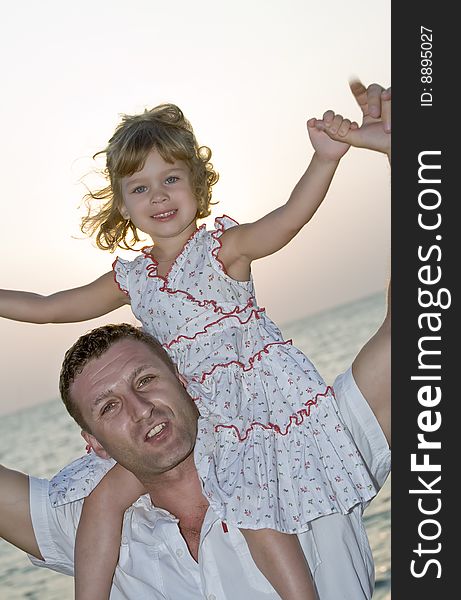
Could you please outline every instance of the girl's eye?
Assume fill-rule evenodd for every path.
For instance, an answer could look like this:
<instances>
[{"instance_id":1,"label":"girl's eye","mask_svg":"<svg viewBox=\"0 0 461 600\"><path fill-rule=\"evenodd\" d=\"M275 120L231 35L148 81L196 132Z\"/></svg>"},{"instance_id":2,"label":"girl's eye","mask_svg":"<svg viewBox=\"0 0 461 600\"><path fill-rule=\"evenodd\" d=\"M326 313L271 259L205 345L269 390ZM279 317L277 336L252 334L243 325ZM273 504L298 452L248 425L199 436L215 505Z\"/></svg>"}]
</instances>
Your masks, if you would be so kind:
<instances>
[{"instance_id":1,"label":"girl's eye","mask_svg":"<svg viewBox=\"0 0 461 600\"><path fill-rule=\"evenodd\" d=\"M139 194L144 192L147 191L147 186L141 185L133 189L132 193Z\"/></svg>"},{"instance_id":2,"label":"girl's eye","mask_svg":"<svg viewBox=\"0 0 461 600\"><path fill-rule=\"evenodd\" d=\"M165 182L168 183L174 183L180 179L176 176L170 176L166 178Z\"/></svg>"}]
</instances>

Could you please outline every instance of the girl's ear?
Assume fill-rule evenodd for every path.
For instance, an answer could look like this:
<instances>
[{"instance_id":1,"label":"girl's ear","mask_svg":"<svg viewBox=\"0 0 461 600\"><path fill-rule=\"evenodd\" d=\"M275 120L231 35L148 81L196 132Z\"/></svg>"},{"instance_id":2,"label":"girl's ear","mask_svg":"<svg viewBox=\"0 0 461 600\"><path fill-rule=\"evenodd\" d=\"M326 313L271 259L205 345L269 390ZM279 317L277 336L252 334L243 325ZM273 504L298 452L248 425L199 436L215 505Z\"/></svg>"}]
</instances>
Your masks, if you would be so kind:
<instances>
[{"instance_id":1,"label":"girl's ear","mask_svg":"<svg viewBox=\"0 0 461 600\"><path fill-rule=\"evenodd\" d=\"M123 219L127 220L131 219L130 218L129 214L124 204L119 208L119 211Z\"/></svg>"},{"instance_id":2,"label":"girl's ear","mask_svg":"<svg viewBox=\"0 0 461 600\"><path fill-rule=\"evenodd\" d=\"M90 434L82 429L81 435L87 443L89 447L93 449L96 454L103 459L108 459L112 457L108 454L99 442Z\"/></svg>"}]
</instances>

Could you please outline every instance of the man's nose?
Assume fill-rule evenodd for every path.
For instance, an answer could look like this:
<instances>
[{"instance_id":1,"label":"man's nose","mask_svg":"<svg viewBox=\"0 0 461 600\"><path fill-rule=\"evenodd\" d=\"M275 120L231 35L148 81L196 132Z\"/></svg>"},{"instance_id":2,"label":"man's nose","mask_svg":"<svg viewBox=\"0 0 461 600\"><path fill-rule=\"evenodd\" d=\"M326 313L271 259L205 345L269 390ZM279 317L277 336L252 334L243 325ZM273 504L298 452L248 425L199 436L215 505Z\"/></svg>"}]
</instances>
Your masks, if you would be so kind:
<instances>
[{"instance_id":1,"label":"man's nose","mask_svg":"<svg viewBox=\"0 0 461 600\"><path fill-rule=\"evenodd\" d=\"M144 396L138 393L134 393L130 395L129 403L130 411L134 420L139 421L150 417L152 412L154 409L154 404L148 399Z\"/></svg>"}]
</instances>

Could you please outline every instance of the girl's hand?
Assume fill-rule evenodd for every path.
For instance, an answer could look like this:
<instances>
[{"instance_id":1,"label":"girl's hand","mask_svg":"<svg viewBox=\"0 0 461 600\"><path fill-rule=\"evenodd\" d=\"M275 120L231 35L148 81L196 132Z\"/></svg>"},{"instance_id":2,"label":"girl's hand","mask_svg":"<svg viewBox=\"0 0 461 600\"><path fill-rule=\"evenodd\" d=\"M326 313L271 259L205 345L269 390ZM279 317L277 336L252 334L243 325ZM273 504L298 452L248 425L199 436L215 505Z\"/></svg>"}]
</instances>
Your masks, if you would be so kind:
<instances>
[{"instance_id":1,"label":"girl's hand","mask_svg":"<svg viewBox=\"0 0 461 600\"><path fill-rule=\"evenodd\" d=\"M342 117L329 110L324 113L322 121L312 118L307 122L307 126L310 139L317 156L321 159L339 161L349 148L350 144L343 140L351 130L357 130L358 124Z\"/></svg>"},{"instance_id":2,"label":"girl's hand","mask_svg":"<svg viewBox=\"0 0 461 600\"><path fill-rule=\"evenodd\" d=\"M350 83L351 90L362 112L363 117L361 126L357 128L351 127L345 135L340 135L341 132L334 127L334 122L317 121L316 127L326 133L333 140L338 140L346 142L353 146L372 150L384 153L390 158L391 148L391 87L386 90L377 84L371 84L367 89L359 80L355 80Z\"/></svg>"}]
</instances>

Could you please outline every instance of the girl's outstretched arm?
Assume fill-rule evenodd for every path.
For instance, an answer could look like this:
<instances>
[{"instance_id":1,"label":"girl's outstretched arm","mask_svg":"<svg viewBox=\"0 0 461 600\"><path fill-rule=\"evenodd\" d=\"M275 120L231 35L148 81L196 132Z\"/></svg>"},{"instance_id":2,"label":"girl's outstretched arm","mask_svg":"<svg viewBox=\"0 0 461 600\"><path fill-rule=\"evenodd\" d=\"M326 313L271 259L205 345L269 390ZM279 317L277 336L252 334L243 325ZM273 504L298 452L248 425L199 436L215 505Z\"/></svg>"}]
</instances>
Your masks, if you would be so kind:
<instances>
[{"instance_id":1,"label":"girl's outstretched arm","mask_svg":"<svg viewBox=\"0 0 461 600\"><path fill-rule=\"evenodd\" d=\"M313 216L325 197L334 174L341 158L350 147L346 142L334 140L316 126L316 119L310 119L307 123L308 133L315 151L309 166L296 185L286 203L257 221L234 227L226 231L221 237L222 247L218 256L232 275L233 266L238 273L240 263L248 265L253 260L272 254L286 245ZM331 119L331 126L344 134L351 128L357 127L357 123L353 123L328 110L324 115L324 120Z\"/></svg>"},{"instance_id":2,"label":"girl's outstretched arm","mask_svg":"<svg viewBox=\"0 0 461 600\"><path fill-rule=\"evenodd\" d=\"M58 292L48 296L22 291L0 290L0 316L8 319L33 323L66 323L83 321L101 316L116 309L129 302L128 298L118 287L114 280L113 272L110 271L88 285L68 290Z\"/></svg>"},{"instance_id":3,"label":"girl's outstretched arm","mask_svg":"<svg viewBox=\"0 0 461 600\"><path fill-rule=\"evenodd\" d=\"M145 492L143 486L133 474L121 466L116 464L107 474L85 500L76 536L75 557L75 600L108 600L110 593L113 577L118 560L124 511Z\"/></svg>"}]
</instances>

